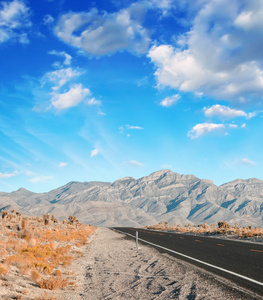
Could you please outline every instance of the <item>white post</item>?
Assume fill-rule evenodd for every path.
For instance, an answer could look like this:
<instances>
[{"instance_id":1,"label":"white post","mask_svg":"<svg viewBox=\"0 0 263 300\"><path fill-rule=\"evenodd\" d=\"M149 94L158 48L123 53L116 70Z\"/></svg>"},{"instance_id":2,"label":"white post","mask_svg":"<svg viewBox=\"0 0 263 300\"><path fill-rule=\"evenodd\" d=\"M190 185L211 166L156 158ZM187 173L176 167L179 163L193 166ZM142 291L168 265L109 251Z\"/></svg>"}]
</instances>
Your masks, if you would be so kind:
<instances>
[{"instance_id":1,"label":"white post","mask_svg":"<svg viewBox=\"0 0 263 300\"><path fill-rule=\"evenodd\" d=\"M138 249L138 231L136 231L136 249Z\"/></svg>"}]
</instances>

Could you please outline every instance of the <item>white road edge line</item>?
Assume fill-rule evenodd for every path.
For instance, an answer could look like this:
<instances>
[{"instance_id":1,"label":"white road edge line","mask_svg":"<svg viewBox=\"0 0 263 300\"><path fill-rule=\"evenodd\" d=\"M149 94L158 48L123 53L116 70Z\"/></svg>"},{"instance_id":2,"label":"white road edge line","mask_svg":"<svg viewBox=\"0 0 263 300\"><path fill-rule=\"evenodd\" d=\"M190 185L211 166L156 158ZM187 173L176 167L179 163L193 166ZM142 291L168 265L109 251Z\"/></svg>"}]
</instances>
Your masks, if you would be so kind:
<instances>
[{"instance_id":1,"label":"white road edge line","mask_svg":"<svg viewBox=\"0 0 263 300\"><path fill-rule=\"evenodd\" d=\"M175 251L164 247L147 241L140 238L137 239L140 240L146 243L157 247L168 251L184 257L197 262L208 266L219 270L230 274L257 284L261 286L263 286L263 283L248 277L242 275L228 270L211 264L197 259L181 253ZM133 238L135 238L136 237L128 233L120 231L116 229L112 228L112 229L121 233L123 233L132 237Z\"/></svg>"}]
</instances>

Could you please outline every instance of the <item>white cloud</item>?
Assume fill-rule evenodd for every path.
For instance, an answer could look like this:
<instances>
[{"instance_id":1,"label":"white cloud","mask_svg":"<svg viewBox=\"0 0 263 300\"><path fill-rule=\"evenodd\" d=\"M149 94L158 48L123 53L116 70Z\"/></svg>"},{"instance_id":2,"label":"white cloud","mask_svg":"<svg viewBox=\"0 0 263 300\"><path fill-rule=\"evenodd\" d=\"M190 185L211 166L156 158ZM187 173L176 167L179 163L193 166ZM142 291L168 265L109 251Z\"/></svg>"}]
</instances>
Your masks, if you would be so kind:
<instances>
[{"instance_id":1,"label":"white cloud","mask_svg":"<svg viewBox=\"0 0 263 300\"><path fill-rule=\"evenodd\" d=\"M77 106L78 104L84 100L86 96L90 95L90 90L86 88L83 88L81 84L77 84L70 88L68 92L62 93L54 93L52 98L51 101L51 105L57 109L62 110Z\"/></svg>"},{"instance_id":2,"label":"white cloud","mask_svg":"<svg viewBox=\"0 0 263 300\"><path fill-rule=\"evenodd\" d=\"M229 124L229 128L238 128L238 125L234 124Z\"/></svg>"},{"instance_id":3,"label":"white cloud","mask_svg":"<svg viewBox=\"0 0 263 300\"><path fill-rule=\"evenodd\" d=\"M35 177L28 180L29 181L34 184L41 183L49 181L53 179L53 176L38 176L40 177Z\"/></svg>"},{"instance_id":4,"label":"white cloud","mask_svg":"<svg viewBox=\"0 0 263 300\"><path fill-rule=\"evenodd\" d=\"M10 178L18 175L20 173L17 171L12 172L14 173L1 173L0 171L0 179L6 178Z\"/></svg>"},{"instance_id":5,"label":"white cloud","mask_svg":"<svg viewBox=\"0 0 263 300\"><path fill-rule=\"evenodd\" d=\"M200 138L199 137L214 131L219 132L223 132L225 129L225 125L223 124L205 123L201 123L194 126L191 131L187 132L189 133L186 135L192 139Z\"/></svg>"},{"instance_id":6,"label":"white cloud","mask_svg":"<svg viewBox=\"0 0 263 300\"><path fill-rule=\"evenodd\" d=\"M142 163L135 160L131 160L130 162L129 160L129 164L136 167L142 167L146 166Z\"/></svg>"},{"instance_id":7,"label":"white cloud","mask_svg":"<svg viewBox=\"0 0 263 300\"><path fill-rule=\"evenodd\" d=\"M147 2L146 0L146 5L147 3L150 7L152 6L153 8L157 8L161 9L163 16L167 14L171 8L173 4L174 1L170 0L148 0Z\"/></svg>"},{"instance_id":8,"label":"white cloud","mask_svg":"<svg viewBox=\"0 0 263 300\"><path fill-rule=\"evenodd\" d=\"M92 106L101 106L101 101L96 99L94 97L92 98L87 101L87 105Z\"/></svg>"},{"instance_id":9,"label":"white cloud","mask_svg":"<svg viewBox=\"0 0 263 300\"><path fill-rule=\"evenodd\" d=\"M69 164L65 162L64 162L60 162L58 165L58 167L65 167Z\"/></svg>"},{"instance_id":10,"label":"white cloud","mask_svg":"<svg viewBox=\"0 0 263 300\"><path fill-rule=\"evenodd\" d=\"M53 50L49 52L48 53L52 55L56 55L59 56L64 57L65 60L64 60L63 64L68 66L71 65L72 56L71 56L64 51L58 52L60 51Z\"/></svg>"},{"instance_id":11,"label":"white cloud","mask_svg":"<svg viewBox=\"0 0 263 300\"><path fill-rule=\"evenodd\" d=\"M28 44L29 42L29 41L28 37L26 33L20 33L22 34L18 35L18 39L21 44Z\"/></svg>"},{"instance_id":12,"label":"white cloud","mask_svg":"<svg viewBox=\"0 0 263 300\"><path fill-rule=\"evenodd\" d=\"M52 24L54 22L54 18L50 15L48 14L44 16L43 21L45 25Z\"/></svg>"},{"instance_id":13,"label":"white cloud","mask_svg":"<svg viewBox=\"0 0 263 300\"><path fill-rule=\"evenodd\" d=\"M263 4L262 0L245 1L211 0L205 2L195 17L190 31L186 34L187 38L186 44L184 48L174 48L170 45L153 46L149 51L148 55L157 68L155 73L159 86L163 85L172 87L181 91L194 92L201 92L205 95L211 96L218 99L226 99L238 101L241 99L248 101L252 99L262 99L263 87L263 70L262 65L263 55L261 42L263 39Z\"/></svg>"},{"instance_id":14,"label":"white cloud","mask_svg":"<svg viewBox=\"0 0 263 300\"><path fill-rule=\"evenodd\" d=\"M241 159L241 161L243 164L252 165L256 165L256 162L253 161L246 158L242 158L244 159Z\"/></svg>"},{"instance_id":15,"label":"white cloud","mask_svg":"<svg viewBox=\"0 0 263 300\"><path fill-rule=\"evenodd\" d=\"M99 154L99 150L97 149L95 149L91 151L91 157L93 157Z\"/></svg>"},{"instance_id":16,"label":"white cloud","mask_svg":"<svg viewBox=\"0 0 263 300\"><path fill-rule=\"evenodd\" d=\"M255 112L251 112L247 114L247 119L250 119L256 116L258 114Z\"/></svg>"},{"instance_id":17,"label":"white cloud","mask_svg":"<svg viewBox=\"0 0 263 300\"><path fill-rule=\"evenodd\" d=\"M175 94L177 95L170 96L163 99L160 103L160 105L165 107L169 107L176 103L180 98L180 95L179 94Z\"/></svg>"},{"instance_id":18,"label":"white cloud","mask_svg":"<svg viewBox=\"0 0 263 300\"><path fill-rule=\"evenodd\" d=\"M233 109L223 105L216 104L208 108L209 107L206 107L204 108L205 116L210 117L231 118L242 117L246 117L247 115L247 113L241 110Z\"/></svg>"},{"instance_id":19,"label":"white cloud","mask_svg":"<svg viewBox=\"0 0 263 300\"><path fill-rule=\"evenodd\" d=\"M250 119L256 116L256 112L254 112L246 113L245 111L236 109L233 109L223 105L222 105L217 104L210 107L205 107L204 110L205 116L209 117L213 117L226 118L233 119L231 118L241 117L245 117L248 119Z\"/></svg>"},{"instance_id":20,"label":"white cloud","mask_svg":"<svg viewBox=\"0 0 263 300\"><path fill-rule=\"evenodd\" d=\"M0 43L6 42L11 39L14 39L21 43L28 43L27 33L21 32L21 29L31 26L31 23L29 19L29 8L21 1L14 0L10 2L1 2L0 13Z\"/></svg>"},{"instance_id":21,"label":"white cloud","mask_svg":"<svg viewBox=\"0 0 263 300\"><path fill-rule=\"evenodd\" d=\"M147 30L146 31L140 23L140 17L143 13L145 9L143 5L133 5L127 9L123 9L118 12L109 14L105 12L101 14L95 9L90 10L89 12L71 13L65 14L60 17L55 28L55 32L59 38L68 43L84 50L89 54L98 56L113 53L117 51L126 50L133 53L142 54L147 52L150 41Z\"/></svg>"},{"instance_id":22,"label":"white cloud","mask_svg":"<svg viewBox=\"0 0 263 300\"><path fill-rule=\"evenodd\" d=\"M53 90L57 90L67 83L71 81L74 77L78 77L81 73L78 71L71 68L63 68L58 70L46 73L42 80L44 84L47 80L56 84L52 88Z\"/></svg>"},{"instance_id":23,"label":"white cloud","mask_svg":"<svg viewBox=\"0 0 263 300\"><path fill-rule=\"evenodd\" d=\"M246 123L243 123L241 126L241 128L246 128Z\"/></svg>"},{"instance_id":24,"label":"white cloud","mask_svg":"<svg viewBox=\"0 0 263 300\"><path fill-rule=\"evenodd\" d=\"M142 130L145 128L138 126L125 125L126 129L137 130ZM121 128L123 128L122 126Z\"/></svg>"}]
</instances>

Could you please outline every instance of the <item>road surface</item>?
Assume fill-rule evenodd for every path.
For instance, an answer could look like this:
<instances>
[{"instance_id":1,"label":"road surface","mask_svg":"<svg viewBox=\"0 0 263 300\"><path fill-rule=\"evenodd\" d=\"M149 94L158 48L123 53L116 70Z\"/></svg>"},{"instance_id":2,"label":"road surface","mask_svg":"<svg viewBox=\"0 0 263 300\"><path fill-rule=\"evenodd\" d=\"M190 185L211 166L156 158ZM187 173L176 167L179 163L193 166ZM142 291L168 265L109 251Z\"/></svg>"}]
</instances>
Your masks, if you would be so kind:
<instances>
[{"instance_id":1,"label":"road surface","mask_svg":"<svg viewBox=\"0 0 263 300\"><path fill-rule=\"evenodd\" d=\"M183 234L140 229L123 227L115 227L116 230L135 236L137 230L139 237L139 242L146 241L152 243L159 251L168 253L176 257L187 261L191 263L229 280L241 287L249 290L263 297L263 245L255 243L244 242L238 241L199 236L195 236Z\"/></svg>"}]
</instances>

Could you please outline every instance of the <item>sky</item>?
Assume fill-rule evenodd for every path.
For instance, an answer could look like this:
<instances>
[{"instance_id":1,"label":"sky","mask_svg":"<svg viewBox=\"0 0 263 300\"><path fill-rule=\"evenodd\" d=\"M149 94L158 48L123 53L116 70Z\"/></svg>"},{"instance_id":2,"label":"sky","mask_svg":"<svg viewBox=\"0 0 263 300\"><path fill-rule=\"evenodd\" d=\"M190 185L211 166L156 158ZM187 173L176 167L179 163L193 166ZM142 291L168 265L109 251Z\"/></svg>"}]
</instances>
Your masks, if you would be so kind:
<instances>
[{"instance_id":1,"label":"sky","mask_svg":"<svg viewBox=\"0 0 263 300\"><path fill-rule=\"evenodd\" d=\"M11 192L22 187L35 192L47 192L71 181L113 181L128 176L138 178L162 169L168 169L181 174L192 174L200 178L212 180L217 185L239 178L258 178L262 180L263 118L263 0L138 0L98 0L92 1L74 0L0 1L0 192Z\"/></svg>"}]
</instances>

